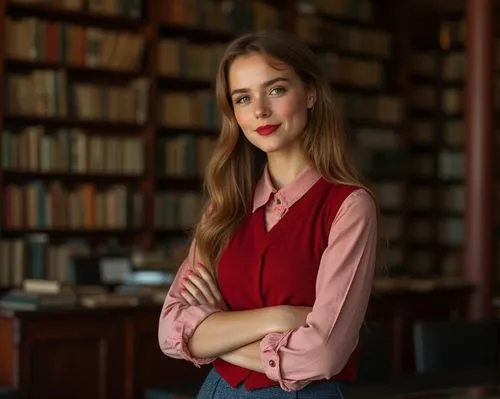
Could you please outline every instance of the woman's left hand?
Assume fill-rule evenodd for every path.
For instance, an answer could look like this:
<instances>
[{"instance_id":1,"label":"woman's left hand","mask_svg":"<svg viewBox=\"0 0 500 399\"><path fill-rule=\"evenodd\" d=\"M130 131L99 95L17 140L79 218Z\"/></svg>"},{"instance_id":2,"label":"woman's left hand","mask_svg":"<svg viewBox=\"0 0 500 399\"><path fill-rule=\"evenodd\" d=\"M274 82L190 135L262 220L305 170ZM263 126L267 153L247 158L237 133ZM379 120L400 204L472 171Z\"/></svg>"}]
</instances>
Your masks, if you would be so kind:
<instances>
[{"instance_id":1,"label":"woman's left hand","mask_svg":"<svg viewBox=\"0 0 500 399\"><path fill-rule=\"evenodd\" d=\"M195 267L196 270L190 270L182 283L183 287L181 294L186 301L191 305L203 305L222 306L226 308L216 281L206 267L199 263Z\"/></svg>"}]
</instances>

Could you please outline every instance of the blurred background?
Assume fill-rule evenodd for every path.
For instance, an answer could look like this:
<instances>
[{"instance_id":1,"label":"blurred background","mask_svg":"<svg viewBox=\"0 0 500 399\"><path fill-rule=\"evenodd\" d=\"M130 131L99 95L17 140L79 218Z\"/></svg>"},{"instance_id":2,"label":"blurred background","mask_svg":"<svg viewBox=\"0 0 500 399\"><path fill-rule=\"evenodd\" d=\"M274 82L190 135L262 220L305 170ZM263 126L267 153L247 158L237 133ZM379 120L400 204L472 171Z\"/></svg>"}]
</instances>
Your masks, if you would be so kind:
<instances>
[{"instance_id":1,"label":"blurred background","mask_svg":"<svg viewBox=\"0 0 500 399\"><path fill-rule=\"evenodd\" d=\"M377 278L368 317L382 326L387 343L387 371L392 377L417 371L413 330L416 322L485 319L499 313L500 303L495 297L500 287L499 216L495 206L500 188L496 163L500 38L496 21L499 8L489 0L0 0L0 89L4 92L0 104L0 309L0 385L12 388L24 398L140 398L149 387L166 387L183 380L197 384L206 373L185 362L165 358L159 351L156 334L160 307L176 270L186 253L190 229L199 217L203 174L218 133L219 121L213 95L215 71L227 43L241 33L262 29L290 30L314 50L326 74L345 120L347 135L370 186L379 196L387 242L387 274Z\"/></svg>"}]
</instances>

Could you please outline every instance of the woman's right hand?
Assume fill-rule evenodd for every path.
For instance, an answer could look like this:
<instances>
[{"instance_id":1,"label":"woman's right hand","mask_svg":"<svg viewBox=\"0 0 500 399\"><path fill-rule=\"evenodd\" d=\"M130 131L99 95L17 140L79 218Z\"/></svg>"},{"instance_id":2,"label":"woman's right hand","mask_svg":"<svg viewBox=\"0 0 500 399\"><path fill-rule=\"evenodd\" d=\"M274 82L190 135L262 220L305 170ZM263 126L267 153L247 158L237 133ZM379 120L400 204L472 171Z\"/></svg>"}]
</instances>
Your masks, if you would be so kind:
<instances>
[{"instance_id":1,"label":"woman's right hand","mask_svg":"<svg viewBox=\"0 0 500 399\"><path fill-rule=\"evenodd\" d=\"M199 263L196 266L196 271L190 270L182 283L181 295L191 306L202 305L209 305L218 307L224 309L226 306L222 298L217 282L205 266Z\"/></svg>"},{"instance_id":2,"label":"woman's right hand","mask_svg":"<svg viewBox=\"0 0 500 399\"><path fill-rule=\"evenodd\" d=\"M291 329L295 329L305 325L308 314L312 311L312 307L298 306L283 305L275 307L273 310L274 314L274 323L276 331L274 332L283 332Z\"/></svg>"}]
</instances>

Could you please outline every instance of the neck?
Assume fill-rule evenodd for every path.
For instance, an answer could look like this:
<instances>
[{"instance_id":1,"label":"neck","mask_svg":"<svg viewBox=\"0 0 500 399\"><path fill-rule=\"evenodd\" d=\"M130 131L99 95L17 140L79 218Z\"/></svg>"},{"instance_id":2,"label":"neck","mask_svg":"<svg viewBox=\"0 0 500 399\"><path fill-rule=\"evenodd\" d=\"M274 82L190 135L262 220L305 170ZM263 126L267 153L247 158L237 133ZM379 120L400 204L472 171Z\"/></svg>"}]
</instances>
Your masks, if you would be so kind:
<instances>
[{"instance_id":1,"label":"neck","mask_svg":"<svg viewBox=\"0 0 500 399\"><path fill-rule=\"evenodd\" d=\"M285 156L280 154L274 153L276 154L268 154L267 158L268 160L268 168L270 177L276 189L280 189L287 184L295 179L305 168L309 166L309 163L306 158L302 153L297 153L293 155L289 154Z\"/></svg>"}]
</instances>

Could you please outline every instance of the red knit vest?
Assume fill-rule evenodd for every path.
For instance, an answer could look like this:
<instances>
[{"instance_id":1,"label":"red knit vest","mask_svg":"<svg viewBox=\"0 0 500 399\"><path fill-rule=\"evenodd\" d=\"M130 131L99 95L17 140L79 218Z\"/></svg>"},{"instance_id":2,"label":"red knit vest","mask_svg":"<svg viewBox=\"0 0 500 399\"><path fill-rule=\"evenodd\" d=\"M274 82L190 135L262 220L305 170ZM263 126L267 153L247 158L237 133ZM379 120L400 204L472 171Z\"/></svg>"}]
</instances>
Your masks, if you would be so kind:
<instances>
[{"instance_id":1,"label":"red knit vest","mask_svg":"<svg viewBox=\"0 0 500 399\"><path fill-rule=\"evenodd\" d=\"M221 255L218 267L218 275L221 292L230 310L244 310L281 305L304 306L314 306L316 279L321 257L327 246L330 229L338 210L345 199L356 188L351 186L331 184L321 178L304 196L291 206L283 217L270 231L266 233L264 206L258 209L250 215L234 235ZM254 389L279 385L276 381L270 380L266 375L230 364L218 358L214 363L214 369L233 387L237 387L242 381L247 389ZM353 381L356 375L355 360L358 351L357 347L342 372L331 378L337 381Z\"/></svg>"}]
</instances>

